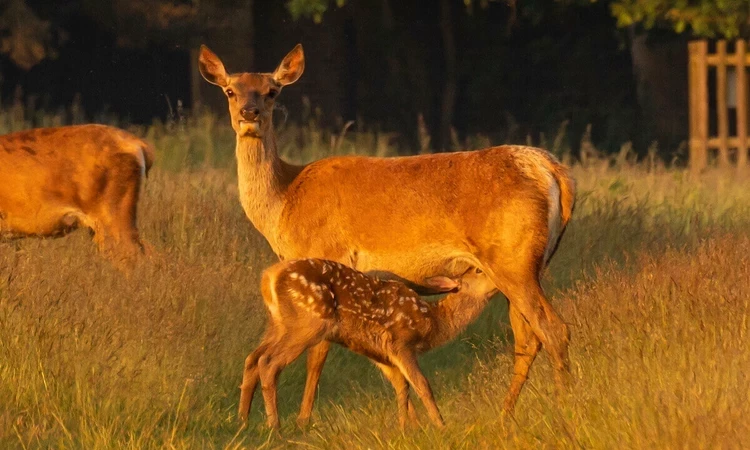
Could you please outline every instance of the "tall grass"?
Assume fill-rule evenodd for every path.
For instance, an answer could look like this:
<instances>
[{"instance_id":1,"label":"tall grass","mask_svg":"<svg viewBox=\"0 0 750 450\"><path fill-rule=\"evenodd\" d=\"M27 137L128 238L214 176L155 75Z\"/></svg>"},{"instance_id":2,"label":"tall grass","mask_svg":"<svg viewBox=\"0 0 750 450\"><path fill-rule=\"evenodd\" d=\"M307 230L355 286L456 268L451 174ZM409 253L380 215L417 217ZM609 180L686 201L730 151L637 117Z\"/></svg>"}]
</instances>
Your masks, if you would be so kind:
<instances>
[{"instance_id":1,"label":"tall grass","mask_svg":"<svg viewBox=\"0 0 750 450\"><path fill-rule=\"evenodd\" d=\"M421 427L403 432L397 429L395 401L387 383L365 359L337 348L325 367L312 427L299 431L293 424L304 381L304 363L297 362L281 376L280 393L283 430L279 436L263 428L262 401L255 400L249 429L239 432L235 416L243 359L258 341L266 320L257 289L260 271L275 260L264 239L250 225L239 206L233 162L233 137L222 124L207 116L134 130L155 141L159 157L146 185L140 208L140 230L158 253L153 259L142 261L129 276L118 272L96 254L87 232L77 232L63 239L0 242L0 438L0 448L400 448L560 448L738 448L748 446L750 405L746 402L750 356L747 333L750 291L750 180L716 171L695 180L680 171L655 167L591 164L574 168L580 196L574 218L545 277L545 285L572 331L571 357L575 382L568 395L555 396L547 356L539 357L513 418L500 416L501 400L513 369L505 300L499 297L460 339L421 358L449 427L436 431L423 417ZM286 126L285 154L299 161L318 157L341 135L322 132L319 141L312 140L313 124L306 127ZM358 150L356 139L365 139L367 154L396 153L375 134L360 138L354 129L334 144L340 154Z\"/></svg>"}]
</instances>

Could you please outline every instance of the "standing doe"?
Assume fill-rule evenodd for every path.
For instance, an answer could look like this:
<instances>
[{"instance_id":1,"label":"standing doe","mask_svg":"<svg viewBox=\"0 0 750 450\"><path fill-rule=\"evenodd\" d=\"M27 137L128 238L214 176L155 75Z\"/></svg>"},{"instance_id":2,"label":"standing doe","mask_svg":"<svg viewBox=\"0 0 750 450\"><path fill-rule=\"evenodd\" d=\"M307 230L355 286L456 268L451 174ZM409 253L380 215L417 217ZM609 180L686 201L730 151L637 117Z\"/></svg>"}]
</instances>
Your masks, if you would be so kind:
<instances>
[{"instance_id":1,"label":"standing doe","mask_svg":"<svg viewBox=\"0 0 750 450\"><path fill-rule=\"evenodd\" d=\"M492 280L492 290L499 289L509 300L510 321L515 337L515 360L513 378L503 406L510 412L527 378L530 367L542 345L550 354L558 384L562 384L568 375L568 328L549 303L538 280L554 252L573 211L575 188L567 168L544 150L522 146L501 146L473 151L389 158L351 156L327 158L301 166L288 164L279 157L272 118L275 101L283 87L298 81L306 65L301 45L297 45L272 73L228 73L219 57L202 45L198 65L203 78L222 89L228 101L232 127L236 133L239 197L247 217L266 239L280 259L317 257L341 262L364 272L384 270L414 283L439 274L454 277L469 267L478 267ZM302 424L309 419L320 374L330 345L324 340L308 352L308 376L299 419Z\"/></svg>"},{"instance_id":2,"label":"standing doe","mask_svg":"<svg viewBox=\"0 0 750 450\"><path fill-rule=\"evenodd\" d=\"M241 419L246 421L257 382L261 383L269 427L279 428L277 408L277 380L281 370L293 361L305 350L323 341L338 343L371 359L392 384L396 392L400 425L405 427L408 416L415 416L409 397L409 386L413 387L425 406L432 421L441 428L444 423L434 399L429 383L417 364L417 355L444 344L454 338L476 319L496 291L491 281L478 269L469 269L461 278L460 283L445 277L435 277L425 280L427 285L444 292L459 289L436 303L423 302L414 291L401 282L381 280L335 262L317 259L282 261L264 271L261 283L261 290L269 318L269 325L260 345L245 361L239 411Z\"/></svg>"},{"instance_id":3,"label":"standing doe","mask_svg":"<svg viewBox=\"0 0 750 450\"><path fill-rule=\"evenodd\" d=\"M31 236L44 237L60 237L82 225L91 229L99 250L110 256L130 260L144 249L136 227L136 214L141 184L153 162L153 149L144 141L122 130L108 126L91 124L87 125L28 130L0 136L0 240Z\"/></svg>"}]
</instances>

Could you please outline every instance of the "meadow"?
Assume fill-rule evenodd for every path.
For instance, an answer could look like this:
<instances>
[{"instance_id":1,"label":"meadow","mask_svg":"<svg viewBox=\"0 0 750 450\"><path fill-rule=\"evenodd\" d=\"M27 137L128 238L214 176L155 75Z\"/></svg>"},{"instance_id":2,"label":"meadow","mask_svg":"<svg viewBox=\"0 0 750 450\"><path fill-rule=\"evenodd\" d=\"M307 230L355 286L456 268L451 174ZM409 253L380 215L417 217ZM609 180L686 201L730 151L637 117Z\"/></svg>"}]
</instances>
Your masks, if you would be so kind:
<instances>
[{"instance_id":1,"label":"meadow","mask_svg":"<svg viewBox=\"0 0 750 450\"><path fill-rule=\"evenodd\" d=\"M282 374L279 393L282 428L279 435L265 428L261 397L257 394L248 429L239 430L236 413L243 360L258 342L266 320L258 289L260 271L276 260L268 246L244 216L237 197L232 133L210 115L135 129L157 145L157 161L146 184L139 211L139 229L157 252L124 275L98 256L85 230L54 240L21 240L0 245L0 448L83 448L87 449L302 448L331 449L380 448L750 448L750 334L750 177L715 169L697 177L649 159L637 164L625 155L613 161L589 160L572 168L578 183L578 200L573 219L544 278L545 288L571 330L572 388L560 397L553 387L549 360L541 353L512 418L501 415L501 404L512 371L512 341L505 300L498 295L481 317L460 338L420 359L448 426L442 431L431 426L419 404L420 426L402 432L398 427L395 401L390 386L366 359L336 347L324 370L311 426L298 430L294 420L304 384L303 358ZM286 159L303 162L334 153L394 154L388 135L362 131L327 133L312 125L283 127L279 141ZM6 110L0 117L1 132L25 126Z\"/></svg>"}]
</instances>

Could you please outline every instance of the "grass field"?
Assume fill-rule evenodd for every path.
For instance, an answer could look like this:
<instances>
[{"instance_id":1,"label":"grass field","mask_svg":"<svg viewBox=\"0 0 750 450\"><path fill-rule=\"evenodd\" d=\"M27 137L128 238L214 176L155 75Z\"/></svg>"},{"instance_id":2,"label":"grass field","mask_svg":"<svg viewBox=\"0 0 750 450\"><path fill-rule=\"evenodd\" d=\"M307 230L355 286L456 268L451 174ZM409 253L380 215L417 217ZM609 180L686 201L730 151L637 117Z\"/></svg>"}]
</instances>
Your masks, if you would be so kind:
<instances>
[{"instance_id":1,"label":"grass field","mask_svg":"<svg viewBox=\"0 0 750 450\"><path fill-rule=\"evenodd\" d=\"M458 340L421 358L421 363L434 388L448 428L436 431L418 405L422 426L405 432L398 430L395 402L389 385L366 359L335 348L324 371L312 426L300 431L293 422L305 379L302 360L283 372L280 387L281 434L264 429L261 397L256 397L249 428L238 433L236 411L243 360L263 331L265 316L258 291L259 272L276 259L243 215L237 195L231 153L209 154L212 164L191 164L187 155L165 154L164 149L196 145L168 133L151 133L162 153L147 183L140 209L140 229L159 254L125 276L98 257L86 231L55 240L24 240L0 245L0 448L425 448L750 448L750 334L750 179L716 171L692 181L684 171L625 167L615 170L575 167L579 193L575 216L543 281L553 301L572 330L571 356L574 384L568 395L557 397L551 379L551 367L544 353L537 361L513 417L501 417L501 401L510 380L512 358L505 300L498 296L484 314ZM385 144L371 138L371 153L385 154Z\"/></svg>"}]
</instances>

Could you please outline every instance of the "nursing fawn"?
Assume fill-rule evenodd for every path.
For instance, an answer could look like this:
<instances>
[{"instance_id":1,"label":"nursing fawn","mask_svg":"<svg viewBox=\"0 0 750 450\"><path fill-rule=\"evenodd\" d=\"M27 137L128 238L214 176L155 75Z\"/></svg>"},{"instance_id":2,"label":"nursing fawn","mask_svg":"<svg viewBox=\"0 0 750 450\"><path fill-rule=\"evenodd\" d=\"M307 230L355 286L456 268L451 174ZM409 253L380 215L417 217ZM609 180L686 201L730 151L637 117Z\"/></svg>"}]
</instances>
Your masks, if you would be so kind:
<instances>
[{"instance_id":1,"label":"nursing fawn","mask_svg":"<svg viewBox=\"0 0 750 450\"><path fill-rule=\"evenodd\" d=\"M440 292L454 291L436 303L427 303L402 282L381 280L335 262L317 259L283 261L267 269L263 274L261 288L265 306L269 316L269 325L260 345L245 361L238 416L246 421L255 389L260 380L267 414L267 422L270 427L279 428L277 408L277 382L280 371L309 348L324 341L340 344L371 359L392 384L396 392L400 425L404 427L409 416L414 417L413 407L409 399L409 386L414 389L426 408L430 419L440 428L445 424L434 399L430 385L417 364L417 355L450 341L478 316L496 291L492 282L481 270L473 268L466 271L458 281L442 276L427 278L423 283Z\"/></svg>"}]
</instances>

